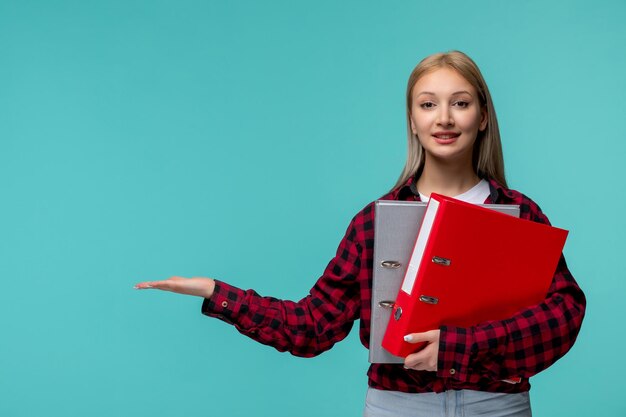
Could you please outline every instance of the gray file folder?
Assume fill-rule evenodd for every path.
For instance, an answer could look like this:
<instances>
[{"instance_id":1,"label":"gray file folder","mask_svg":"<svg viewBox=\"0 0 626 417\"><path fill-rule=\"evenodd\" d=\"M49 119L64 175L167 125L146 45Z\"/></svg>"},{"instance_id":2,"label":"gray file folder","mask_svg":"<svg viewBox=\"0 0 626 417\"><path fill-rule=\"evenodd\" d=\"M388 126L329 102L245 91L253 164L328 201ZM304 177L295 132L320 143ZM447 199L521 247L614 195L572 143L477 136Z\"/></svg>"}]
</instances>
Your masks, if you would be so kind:
<instances>
[{"instance_id":1,"label":"gray file folder","mask_svg":"<svg viewBox=\"0 0 626 417\"><path fill-rule=\"evenodd\" d=\"M371 317L369 363L403 363L404 359L393 355L383 349L381 345L383 336L390 318L391 308L401 286L406 270L427 205L425 202L413 202L380 200L375 202L375 230ZM518 217L520 210L518 205L481 205L495 210Z\"/></svg>"}]
</instances>

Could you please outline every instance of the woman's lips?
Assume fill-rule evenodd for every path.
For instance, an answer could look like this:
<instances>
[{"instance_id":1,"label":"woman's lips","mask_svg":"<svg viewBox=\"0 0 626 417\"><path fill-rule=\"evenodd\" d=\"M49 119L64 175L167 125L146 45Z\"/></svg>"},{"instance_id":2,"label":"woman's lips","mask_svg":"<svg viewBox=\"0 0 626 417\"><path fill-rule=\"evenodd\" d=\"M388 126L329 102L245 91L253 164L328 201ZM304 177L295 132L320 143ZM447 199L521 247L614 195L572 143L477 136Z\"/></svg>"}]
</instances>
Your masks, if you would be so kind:
<instances>
[{"instance_id":1,"label":"woman's lips","mask_svg":"<svg viewBox=\"0 0 626 417\"><path fill-rule=\"evenodd\" d=\"M455 142L460 135L460 133L452 132L437 132L432 135L438 144L449 144Z\"/></svg>"}]
</instances>

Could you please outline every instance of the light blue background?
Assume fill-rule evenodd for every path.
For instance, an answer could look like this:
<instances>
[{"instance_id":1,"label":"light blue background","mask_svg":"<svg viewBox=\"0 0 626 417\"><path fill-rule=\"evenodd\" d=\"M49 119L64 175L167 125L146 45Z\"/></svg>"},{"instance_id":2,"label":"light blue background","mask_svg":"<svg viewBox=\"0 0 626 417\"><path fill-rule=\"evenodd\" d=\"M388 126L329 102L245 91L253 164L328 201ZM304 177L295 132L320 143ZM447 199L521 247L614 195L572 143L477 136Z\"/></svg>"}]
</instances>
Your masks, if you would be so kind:
<instances>
[{"instance_id":1,"label":"light blue background","mask_svg":"<svg viewBox=\"0 0 626 417\"><path fill-rule=\"evenodd\" d=\"M294 299L303 297L329 261L352 215L393 186L405 159L404 89L409 72L422 57L437 51L461 49L477 60L490 86L501 124L509 184L536 199L555 225L572 230L565 248L570 267L588 296L588 313L577 344L563 360L531 380L535 416L626 416L623 394L625 332L624 179L626 92L626 3L619 1L474 1L146 1L0 1L0 9L0 415L9 417L36 416L360 416L366 387L367 352L359 343L356 331L328 353L313 359L295 358L249 340L224 323L201 316L199 299L164 293L133 291L133 283L175 275L216 277L263 294Z\"/></svg>"}]
</instances>

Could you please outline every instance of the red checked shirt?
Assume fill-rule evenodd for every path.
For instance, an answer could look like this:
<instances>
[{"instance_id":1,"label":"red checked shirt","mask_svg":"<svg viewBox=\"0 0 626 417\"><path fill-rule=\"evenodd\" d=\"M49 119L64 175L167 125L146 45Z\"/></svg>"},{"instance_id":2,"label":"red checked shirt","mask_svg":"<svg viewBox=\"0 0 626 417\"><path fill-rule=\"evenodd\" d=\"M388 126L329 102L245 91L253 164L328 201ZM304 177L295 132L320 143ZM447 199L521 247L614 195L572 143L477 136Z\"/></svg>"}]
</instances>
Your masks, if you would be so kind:
<instances>
[{"instance_id":1,"label":"red checked shirt","mask_svg":"<svg viewBox=\"0 0 626 417\"><path fill-rule=\"evenodd\" d=\"M528 378L547 368L566 353L572 346L578 334L583 318L586 304L585 297L567 267L562 256L545 301L521 311L507 320L485 322L470 328L441 326L437 372L406 370L402 364L372 364L368 372L370 386L379 389L407 392L440 392L453 389L467 389L494 392L521 392L530 389ZM322 353L346 337L356 319L360 319L360 338L363 345L369 348L374 231L374 204L370 203L353 218L335 256L311 290L309 295L297 302L262 297L252 290L242 290L217 280L213 297L203 300L202 313L231 323L242 333L259 342L298 356L309 357ZM550 224L536 203L517 191L507 189L489 179L491 194L484 203L515 204L520 206L520 218ZM420 201L414 178L410 178L405 185L380 198L386 200ZM511 384L502 380L521 376L521 383Z\"/></svg>"}]
</instances>

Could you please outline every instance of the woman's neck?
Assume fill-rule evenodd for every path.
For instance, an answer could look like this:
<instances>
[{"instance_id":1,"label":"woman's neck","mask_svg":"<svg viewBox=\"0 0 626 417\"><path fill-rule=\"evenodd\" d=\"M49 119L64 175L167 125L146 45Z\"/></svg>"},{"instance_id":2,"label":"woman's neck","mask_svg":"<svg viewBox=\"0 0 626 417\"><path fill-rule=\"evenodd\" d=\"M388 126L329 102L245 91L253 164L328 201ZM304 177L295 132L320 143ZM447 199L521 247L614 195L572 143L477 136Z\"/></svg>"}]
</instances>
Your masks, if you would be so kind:
<instances>
[{"instance_id":1,"label":"woman's neck","mask_svg":"<svg viewBox=\"0 0 626 417\"><path fill-rule=\"evenodd\" d=\"M422 172L417 182L417 188L421 194L428 196L432 193L435 193L453 197L461 194L467 191L476 185L480 180L470 164L448 164L431 161L427 159L424 164Z\"/></svg>"}]
</instances>

